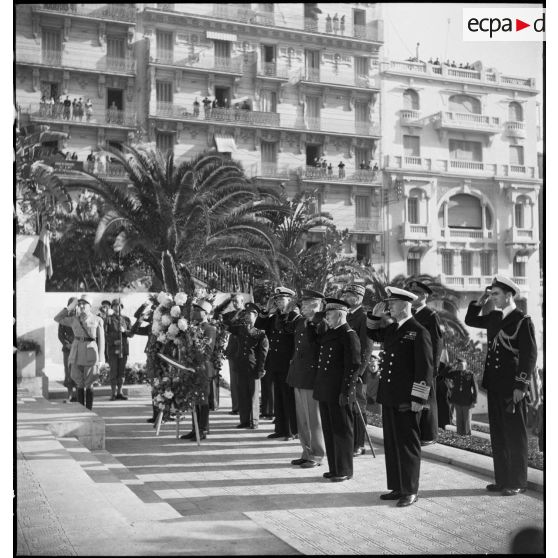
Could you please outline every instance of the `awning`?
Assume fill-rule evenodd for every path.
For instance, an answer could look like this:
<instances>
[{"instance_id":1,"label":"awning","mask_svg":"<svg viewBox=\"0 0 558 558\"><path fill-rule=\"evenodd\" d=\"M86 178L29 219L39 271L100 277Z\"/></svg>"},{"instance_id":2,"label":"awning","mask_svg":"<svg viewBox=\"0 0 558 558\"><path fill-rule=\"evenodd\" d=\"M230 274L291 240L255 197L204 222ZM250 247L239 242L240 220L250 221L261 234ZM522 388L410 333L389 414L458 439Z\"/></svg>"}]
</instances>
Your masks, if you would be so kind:
<instances>
[{"instance_id":1,"label":"awning","mask_svg":"<svg viewBox=\"0 0 558 558\"><path fill-rule=\"evenodd\" d=\"M207 31L205 36L209 39L213 39L218 40L236 42L237 40L237 35L235 34L222 33L213 31Z\"/></svg>"},{"instance_id":2,"label":"awning","mask_svg":"<svg viewBox=\"0 0 558 558\"><path fill-rule=\"evenodd\" d=\"M220 135L215 135L214 138L216 146L218 152L224 153L229 152L236 152L236 146L235 141L233 137Z\"/></svg>"}]
</instances>

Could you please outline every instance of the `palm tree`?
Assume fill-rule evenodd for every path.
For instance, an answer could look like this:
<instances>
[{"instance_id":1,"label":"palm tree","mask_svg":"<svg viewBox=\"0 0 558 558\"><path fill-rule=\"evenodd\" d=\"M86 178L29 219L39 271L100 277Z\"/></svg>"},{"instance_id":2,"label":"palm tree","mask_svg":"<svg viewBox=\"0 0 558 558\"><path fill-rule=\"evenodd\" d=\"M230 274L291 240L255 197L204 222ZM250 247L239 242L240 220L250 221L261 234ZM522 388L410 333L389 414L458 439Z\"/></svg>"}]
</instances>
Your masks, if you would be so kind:
<instances>
[{"instance_id":1,"label":"palm tree","mask_svg":"<svg viewBox=\"0 0 558 558\"><path fill-rule=\"evenodd\" d=\"M241 165L216 153L203 153L190 160L175 164L173 152L163 154L157 151L125 146L122 152L115 149L107 149L108 154L122 165L128 174L131 185L126 189L106 181L89 172L84 172L94 180L82 185L101 196L108 208L98 224L95 242L99 247L108 241L117 241L113 246L124 255L134 251L141 254L146 264L153 272L155 277L169 293L183 289L191 293L194 289L191 273L195 265L232 258L253 262L272 256L275 250L272 235L263 213L277 210L273 200L278 197L272 190L256 186L245 177Z\"/></svg>"}]
</instances>

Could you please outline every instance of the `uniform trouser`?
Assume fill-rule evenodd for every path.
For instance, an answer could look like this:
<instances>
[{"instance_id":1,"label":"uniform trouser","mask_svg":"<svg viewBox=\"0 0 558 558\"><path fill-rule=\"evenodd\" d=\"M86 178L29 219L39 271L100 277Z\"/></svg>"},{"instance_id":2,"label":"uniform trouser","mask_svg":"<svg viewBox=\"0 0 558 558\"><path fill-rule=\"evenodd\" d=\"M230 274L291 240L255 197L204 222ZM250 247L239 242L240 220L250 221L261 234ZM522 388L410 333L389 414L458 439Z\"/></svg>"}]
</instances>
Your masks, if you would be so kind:
<instances>
[{"instance_id":1,"label":"uniform trouser","mask_svg":"<svg viewBox=\"0 0 558 558\"><path fill-rule=\"evenodd\" d=\"M420 422L420 431L421 441L436 441L438 437L438 413L436 395L436 379L433 378L427 404L428 404L429 408L424 408L421 413Z\"/></svg>"},{"instance_id":2,"label":"uniform trouser","mask_svg":"<svg viewBox=\"0 0 558 558\"><path fill-rule=\"evenodd\" d=\"M71 366L68 361L69 354L70 350L66 351L63 350L64 378L63 384L67 389L72 389L77 386L71 377Z\"/></svg>"},{"instance_id":3,"label":"uniform trouser","mask_svg":"<svg viewBox=\"0 0 558 558\"><path fill-rule=\"evenodd\" d=\"M451 418L450 405L448 399L448 389L444 379L442 377L436 384L437 401L438 415L438 423L439 427L444 429L446 425L451 424Z\"/></svg>"},{"instance_id":4,"label":"uniform trouser","mask_svg":"<svg viewBox=\"0 0 558 558\"><path fill-rule=\"evenodd\" d=\"M110 369L110 379L111 387L114 393L115 388L118 387L118 391L120 391L122 387L125 375L125 370L128 357L114 354L108 354L108 361Z\"/></svg>"},{"instance_id":5,"label":"uniform trouser","mask_svg":"<svg viewBox=\"0 0 558 558\"><path fill-rule=\"evenodd\" d=\"M261 380L261 414L265 416L274 416L274 382L273 375L268 372L264 376Z\"/></svg>"},{"instance_id":6,"label":"uniform trouser","mask_svg":"<svg viewBox=\"0 0 558 558\"><path fill-rule=\"evenodd\" d=\"M238 391L238 365L233 359L229 358L228 360L229 366L229 375L231 392L232 410L234 412L239 412Z\"/></svg>"},{"instance_id":7,"label":"uniform trouser","mask_svg":"<svg viewBox=\"0 0 558 558\"><path fill-rule=\"evenodd\" d=\"M237 376L238 390L238 407L240 423L246 425L257 426L259 419L259 397L260 379L245 372L239 372Z\"/></svg>"},{"instance_id":8,"label":"uniform trouser","mask_svg":"<svg viewBox=\"0 0 558 558\"><path fill-rule=\"evenodd\" d=\"M377 402L377 397L379 385L379 373L373 374L369 373L366 384L366 410L373 412L381 412L381 408Z\"/></svg>"},{"instance_id":9,"label":"uniform trouser","mask_svg":"<svg viewBox=\"0 0 558 558\"><path fill-rule=\"evenodd\" d=\"M73 363L71 365L71 378L75 383L77 388L80 389L86 388L87 389L91 387L97 375L98 365L94 365L90 366L80 365Z\"/></svg>"},{"instance_id":10,"label":"uniform trouser","mask_svg":"<svg viewBox=\"0 0 558 558\"><path fill-rule=\"evenodd\" d=\"M353 414L354 444L354 450L364 447L365 441L365 426L356 407L356 405L359 405L363 418L366 420L366 390L367 386L365 381L364 383L357 382L356 387L356 394L355 408ZM366 373L362 379L366 381Z\"/></svg>"},{"instance_id":11,"label":"uniform trouser","mask_svg":"<svg viewBox=\"0 0 558 558\"><path fill-rule=\"evenodd\" d=\"M334 476L353 476L353 413L349 405L340 407L338 402L319 402L319 406L329 470Z\"/></svg>"},{"instance_id":12,"label":"uniform trouser","mask_svg":"<svg viewBox=\"0 0 558 558\"><path fill-rule=\"evenodd\" d=\"M405 495L418 494L421 455L420 432L419 424L420 420L420 412L406 411L400 411L394 407L383 405L382 412L385 459L387 479L387 488Z\"/></svg>"},{"instance_id":13,"label":"uniform trouser","mask_svg":"<svg viewBox=\"0 0 558 558\"><path fill-rule=\"evenodd\" d=\"M210 410L219 410L219 377L217 373L216 375L209 380L209 392L208 396L209 402L209 406Z\"/></svg>"},{"instance_id":14,"label":"uniform trouser","mask_svg":"<svg viewBox=\"0 0 558 558\"><path fill-rule=\"evenodd\" d=\"M471 419L472 411L470 406L464 406L455 404L456 419L457 435L471 435Z\"/></svg>"},{"instance_id":15,"label":"uniform trouser","mask_svg":"<svg viewBox=\"0 0 558 558\"><path fill-rule=\"evenodd\" d=\"M196 415L198 423L198 427L200 434L209 432L209 404L196 404L194 408ZM192 430L194 430L194 423L192 417Z\"/></svg>"},{"instance_id":16,"label":"uniform trouser","mask_svg":"<svg viewBox=\"0 0 558 558\"><path fill-rule=\"evenodd\" d=\"M302 453L301 458L310 461L321 463L325 455L325 445L318 402L313 399L313 389L294 388L297 426L299 438L302 448Z\"/></svg>"},{"instance_id":17,"label":"uniform trouser","mask_svg":"<svg viewBox=\"0 0 558 558\"><path fill-rule=\"evenodd\" d=\"M495 483L500 486L508 488L525 488L527 484L528 452L528 441L526 423L526 403L524 399L515 406L515 414L505 411L509 404L505 402L506 397L488 390L487 397L490 432L494 466Z\"/></svg>"},{"instance_id":18,"label":"uniform trouser","mask_svg":"<svg viewBox=\"0 0 558 558\"><path fill-rule=\"evenodd\" d=\"M286 437L297 434L296 409L294 390L285 380L276 378L274 382L274 397L275 419L275 432L281 434Z\"/></svg>"}]
</instances>

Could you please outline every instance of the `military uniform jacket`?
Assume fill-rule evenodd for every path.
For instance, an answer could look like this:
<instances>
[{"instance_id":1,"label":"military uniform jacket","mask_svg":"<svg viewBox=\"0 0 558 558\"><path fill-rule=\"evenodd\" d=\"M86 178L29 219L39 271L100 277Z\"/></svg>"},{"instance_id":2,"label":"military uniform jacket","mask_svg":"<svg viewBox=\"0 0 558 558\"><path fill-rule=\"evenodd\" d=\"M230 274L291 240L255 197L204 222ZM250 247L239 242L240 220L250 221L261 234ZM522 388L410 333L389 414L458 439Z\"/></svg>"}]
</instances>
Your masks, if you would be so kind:
<instances>
[{"instance_id":1,"label":"military uniform jacket","mask_svg":"<svg viewBox=\"0 0 558 558\"><path fill-rule=\"evenodd\" d=\"M525 315L522 311L515 309L504 318L501 311L495 310L484 316L479 315L482 307L474 301L470 304L464 321L468 326L486 329L487 333L488 348L482 384L483 388L500 394L506 397L511 397L515 388L526 392L536 365L537 355L537 348L534 327L530 317Z\"/></svg>"},{"instance_id":2,"label":"military uniform jacket","mask_svg":"<svg viewBox=\"0 0 558 558\"><path fill-rule=\"evenodd\" d=\"M470 407L477 402L477 397L478 391L474 375L471 371L465 370L452 370L447 373L447 378L453 381L453 386L449 400L450 403L457 405Z\"/></svg>"},{"instance_id":3,"label":"military uniform jacket","mask_svg":"<svg viewBox=\"0 0 558 558\"><path fill-rule=\"evenodd\" d=\"M437 312L427 306L424 306L415 314L413 316L417 322L425 328L429 332L432 344L433 354L434 376L437 376L438 367L443 349L443 341L439 318Z\"/></svg>"},{"instance_id":4,"label":"military uniform jacket","mask_svg":"<svg viewBox=\"0 0 558 558\"><path fill-rule=\"evenodd\" d=\"M224 353L227 358L235 358L239 351L239 346L237 336L231 333L228 340L227 346ZM223 324L230 330L230 326L235 325L239 325L239 319L241 314L243 310L236 310L222 314L222 318Z\"/></svg>"},{"instance_id":5,"label":"military uniform jacket","mask_svg":"<svg viewBox=\"0 0 558 558\"><path fill-rule=\"evenodd\" d=\"M238 351L235 359L238 374L247 376L254 379L263 375L267 356L269 348L269 343L264 331L254 327L249 329L244 325L233 325L228 327L232 334L236 337L238 345Z\"/></svg>"},{"instance_id":6,"label":"military uniform jacket","mask_svg":"<svg viewBox=\"0 0 558 558\"><path fill-rule=\"evenodd\" d=\"M306 320L303 316L299 316L296 321L294 336L294 353L291 361L287 378L287 383L292 387L302 389L313 389L315 381L320 347L315 337L310 338L307 331L308 327L316 328L316 325L306 326ZM320 321L318 328L318 334L323 334L325 331L325 324Z\"/></svg>"},{"instance_id":7,"label":"military uniform jacket","mask_svg":"<svg viewBox=\"0 0 558 558\"><path fill-rule=\"evenodd\" d=\"M398 323L392 323L387 328L373 329L368 329L368 335L373 339L384 343L384 355L381 362L380 381L378 391L378 402L388 406L397 407L410 407L411 400L426 405L433 377L433 356L430 335L427 330L411 317L398 328Z\"/></svg>"},{"instance_id":8,"label":"military uniform jacket","mask_svg":"<svg viewBox=\"0 0 558 558\"><path fill-rule=\"evenodd\" d=\"M107 355L119 353L119 357L126 357L129 353L129 348L128 337L132 336L133 334L131 330L131 320L126 316L120 314L120 320L117 312L115 314L108 316L105 321L105 333L106 349ZM124 331L120 331L122 325Z\"/></svg>"},{"instance_id":9,"label":"military uniform jacket","mask_svg":"<svg viewBox=\"0 0 558 558\"><path fill-rule=\"evenodd\" d=\"M267 357L266 368L266 372L272 374L275 378L285 381L288 372L294 348L294 331L297 317L300 315L292 311L286 314L276 312L269 316L263 317L258 317L255 324L256 327L264 330L269 341L269 351Z\"/></svg>"},{"instance_id":10,"label":"military uniform jacket","mask_svg":"<svg viewBox=\"0 0 558 558\"><path fill-rule=\"evenodd\" d=\"M62 345L62 349L64 352L68 352L71 350L71 346L74 338L74 334L72 328L61 324L59 324L58 329L58 338Z\"/></svg>"},{"instance_id":11,"label":"military uniform jacket","mask_svg":"<svg viewBox=\"0 0 558 558\"><path fill-rule=\"evenodd\" d=\"M369 371L369 363L373 348L373 341L367 336L366 317L366 313L361 305L359 308L354 311L347 314L347 322L351 328L356 332L359 338L361 349L361 375L363 375Z\"/></svg>"},{"instance_id":12,"label":"military uniform jacket","mask_svg":"<svg viewBox=\"0 0 558 558\"><path fill-rule=\"evenodd\" d=\"M360 343L357 335L348 324L344 324L334 329L330 329L320 336L314 327L308 327L308 333L311 340L316 340L319 344L318 364L313 394L313 398L321 402L338 402L340 393L347 397L351 405L355 400L355 387L361 362L361 352Z\"/></svg>"},{"instance_id":13,"label":"military uniform jacket","mask_svg":"<svg viewBox=\"0 0 558 558\"><path fill-rule=\"evenodd\" d=\"M209 341L209 345L210 351L206 361L206 365L205 369L206 375L208 379L212 379L216 373L215 368L213 362L213 353L215 346L217 331L217 327L207 322L203 322L199 324L204 332L205 336Z\"/></svg>"},{"instance_id":14,"label":"military uniform jacket","mask_svg":"<svg viewBox=\"0 0 558 558\"><path fill-rule=\"evenodd\" d=\"M94 314L90 314L84 318L80 318L76 316L68 316L68 308L64 308L55 316L54 320L58 323L72 328L74 337L67 362L83 366L93 366L99 363L101 355L104 357L104 348L105 342L103 320Z\"/></svg>"}]
</instances>

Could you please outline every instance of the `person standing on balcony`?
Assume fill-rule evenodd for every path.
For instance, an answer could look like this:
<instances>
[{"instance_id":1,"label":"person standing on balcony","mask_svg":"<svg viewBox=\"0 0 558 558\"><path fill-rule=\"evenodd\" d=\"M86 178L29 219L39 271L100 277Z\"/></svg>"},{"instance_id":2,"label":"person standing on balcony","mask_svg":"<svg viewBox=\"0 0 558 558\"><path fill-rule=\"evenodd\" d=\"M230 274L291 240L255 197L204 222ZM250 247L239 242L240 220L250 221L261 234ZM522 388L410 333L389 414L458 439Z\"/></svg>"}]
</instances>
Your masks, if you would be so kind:
<instances>
[{"instance_id":1,"label":"person standing on balcony","mask_svg":"<svg viewBox=\"0 0 558 558\"><path fill-rule=\"evenodd\" d=\"M83 102L82 98L80 97L78 100L76 108L77 108L77 116L80 121L82 122L84 113Z\"/></svg>"},{"instance_id":2,"label":"person standing on balcony","mask_svg":"<svg viewBox=\"0 0 558 558\"><path fill-rule=\"evenodd\" d=\"M46 114L47 113L46 108L46 97L43 95L40 100L39 107L39 115L43 118Z\"/></svg>"},{"instance_id":3,"label":"person standing on balcony","mask_svg":"<svg viewBox=\"0 0 558 558\"><path fill-rule=\"evenodd\" d=\"M332 33L332 19L329 13L328 12L326 19L326 33Z\"/></svg>"},{"instance_id":4,"label":"person standing on balcony","mask_svg":"<svg viewBox=\"0 0 558 558\"><path fill-rule=\"evenodd\" d=\"M66 96L66 98L63 102L63 118L70 121L72 103L69 98L69 96Z\"/></svg>"},{"instance_id":5,"label":"person standing on balcony","mask_svg":"<svg viewBox=\"0 0 558 558\"><path fill-rule=\"evenodd\" d=\"M343 161L340 161L338 165L338 170L339 168L338 175L339 173L339 178L344 178L345 176L345 163L344 165Z\"/></svg>"},{"instance_id":6,"label":"person standing on balcony","mask_svg":"<svg viewBox=\"0 0 558 558\"><path fill-rule=\"evenodd\" d=\"M331 162L330 162L327 168L328 173L328 177L332 178L333 176L333 168Z\"/></svg>"},{"instance_id":7,"label":"person standing on balcony","mask_svg":"<svg viewBox=\"0 0 558 558\"><path fill-rule=\"evenodd\" d=\"M51 96L49 100L46 103L46 115L49 116L54 117L56 116L55 111L55 101L53 96Z\"/></svg>"},{"instance_id":8,"label":"person standing on balcony","mask_svg":"<svg viewBox=\"0 0 558 558\"><path fill-rule=\"evenodd\" d=\"M495 483L487 485L486 489L491 492L500 492L505 496L511 496L524 492L527 486L528 456L528 441L526 421L526 398L537 359L537 349L534 326L531 319L516 307L514 298L520 291L519 287L508 277L498 274L493 280L491 288L487 289L479 299L470 303L465 319L466 325L487 330L488 348L482 382L482 386L487 392L487 399L491 442L494 465ZM480 315L482 309L489 297L497 308L486 315Z\"/></svg>"},{"instance_id":9,"label":"person standing on balcony","mask_svg":"<svg viewBox=\"0 0 558 558\"><path fill-rule=\"evenodd\" d=\"M340 34L343 35L344 35L345 29L345 15L342 15L340 19Z\"/></svg>"},{"instance_id":10,"label":"person standing on balcony","mask_svg":"<svg viewBox=\"0 0 558 558\"><path fill-rule=\"evenodd\" d=\"M208 119L210 116L210 112L211 102L208 98L207 95L202 101L204 107L204 111L205 119Z\"/></svg>"},{"instance_id":11,"label":"person standing on balcony","mask_svg":"<svg viewBox=\"0 0 558 558\"><path fill-rule=\"evenodd\" d=\"M193 104L193 114L196 119L199 115L200 108L200 104L197 97L196 97Z\"/></svg>"},{"instance_id":12,"label":"person standing on balcony","mask_svg":"<svg viewBox=\"0 0 558 558\"><path fill-rule=\"evenodd\" d=\"M333 19L333 33L336 34L338 33L339 29L339 18L337 13L335 13Z\"/></svg>"},{"instance_id":13,"label":"person standing on balcony","mask_svg":"<svg viewBox=\"0 0 558 558\"><path fill-rule=\"evenodd\" d=\"M327 170L327 162L325 158L322 158L321 165L321 174L324 178L326 176Z\"/></svg>"},{"instance_id":14,"label":"person standing on balcony","mask_svg":"<svg viewBox=\"0 0 558 558\"><path fill-rule=\"evenodd\" d=\"M72 108L72 120L76 120L77 116L77 100L75 97L71 104Z\"/></svg>"},{"instance_id":15,"label":"person standing on balcony","mask_svg":"<svg viewBox=\"0 0 558 558\"><path fill-rule=\"evenodd\" d=\"M109 109L108 110L108 123L117 123L118 117L118 109L115 103L115 101L113 101Z\"/></svg>"},{"instance_id":16,"label":"person standing on balcony","mask_svg":"<svg viewBox=\"0 0 558 558\"><path fill-rule=\"evenodd\" d=\"M86 116L86 121L89 123L93 114L93 109L92 102L90 98L88 98L85 104Z\"/></svg>"},{"instance_id":17,"label":"person standing on balcony","mask_svg":"<svg viewBox=\"0 0 558 558\"><path fill-rule=\"evenodd\" d=\"M405 287L417 297L412 303L412 313L417 322L421 325L428 331L430 335L433 354L433 371L432 388L430 391L428 401L428 407L423 409L420 421L421 443L422 446L430 445L436 443L438 435L438 425L436 391L436 378L442 352L443 348L443 340L439 317L436 311L426 305L429 296L433 294L429 286L419 281L412 281Z\"/></svg>"}]
</instances>

